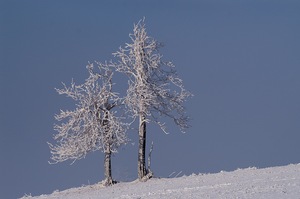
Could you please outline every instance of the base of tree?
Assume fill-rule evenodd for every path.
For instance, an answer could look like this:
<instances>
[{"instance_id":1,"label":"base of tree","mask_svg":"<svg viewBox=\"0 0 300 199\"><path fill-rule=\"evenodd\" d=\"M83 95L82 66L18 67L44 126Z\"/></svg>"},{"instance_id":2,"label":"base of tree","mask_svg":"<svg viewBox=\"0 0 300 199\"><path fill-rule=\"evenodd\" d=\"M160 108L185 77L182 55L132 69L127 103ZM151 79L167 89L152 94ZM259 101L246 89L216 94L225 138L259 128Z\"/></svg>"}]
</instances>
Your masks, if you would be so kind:
<instances>
[{"instance_id":1,"label":"base of tree","mask_svg":"<svg viewBox=\"0 0 300 199\"><path fill-rule=\"evenodd\" d=\"M145 182L150 179L154 177L153 173L150 171L149 171L147 175L146 175L142 178L140 180L141 182Z\"/></svg>"},{"instance_id":2,"label":"base of tree","mask_svg":"<svg viewBox=\"0 0 300 199\"><path fill-rule=\"evenodd\" d=\"M114 180L111 178L106 178L106 179L102 181L102 184L105 186L111 186L118 183L118 182Z\"/></svg>"}]
</instances>

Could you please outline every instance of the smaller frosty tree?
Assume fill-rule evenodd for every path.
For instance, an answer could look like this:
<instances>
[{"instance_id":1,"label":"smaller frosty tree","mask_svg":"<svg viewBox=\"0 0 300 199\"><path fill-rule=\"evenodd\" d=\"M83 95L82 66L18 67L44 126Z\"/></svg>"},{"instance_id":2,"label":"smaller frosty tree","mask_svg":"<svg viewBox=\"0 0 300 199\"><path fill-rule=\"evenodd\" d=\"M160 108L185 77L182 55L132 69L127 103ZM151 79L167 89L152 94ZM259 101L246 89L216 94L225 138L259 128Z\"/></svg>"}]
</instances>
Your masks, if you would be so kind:
<instances>
[{"instance_id":1,"label":"smaller frosty tree","mask_svg":"<svg viewBox=\"0 0 300 199\"><path fill-rule=\"evenodd\" d=\"M147 35L144 20L141 20L138 24L134 25L134 29L132 35L130 33L131 43L126 43L124 48L120 47L119 51L113 54L119 60L115 64L116 70L127 75L129 80L128 83L127 95L124 102L132 117L135 118L139 118L139 141L138 164L138 176L140 180L148 179L153 174L146 168L145 159L146 133L146 123L151 121L159 125L163 132L167 132L165 123L161 121L163 116L164 116L173 120L176 125L184 132L189 127L188 123L189 119L186 115L185 108L183 104L192 94L185 89L182 81L178 76L174 65L170 62L166 62L162 60L162 56L159 52L161 44Z\"/></svg>"},{"instance_id":2,"label":"smaller frosty tree","mask_svg":"<svg viewBox=\"0 0 300 199\"><path fill-rule=\"evenodd\" d=\"M53 163L64 162L62 161L71 160L75 161L85 157L90 152L100 150L105 154L104 166L105 170L105 185L111 185L113 182L111 171L111 153L117 152L117 148L121 145L127 143L126 130L126 124L122 123L120 117L116 117L116 112L112 111L118 104L120 100L117 93L112 91L112 79L113 73L110 67L106 64L96 63L98 64L99 72L95 73L93 64L89 64L87 68L89 76L82 85L77 85L72 81L71 86L67 87L64 83L64 89L56 89L59 94L63 94L71 98L77 102L75 111L62 111L54 118L62 123L54 126L54 128L58 133L53 137L57 141L57 145L49 144L51 151Z\"/></svg>"}]
</instances>

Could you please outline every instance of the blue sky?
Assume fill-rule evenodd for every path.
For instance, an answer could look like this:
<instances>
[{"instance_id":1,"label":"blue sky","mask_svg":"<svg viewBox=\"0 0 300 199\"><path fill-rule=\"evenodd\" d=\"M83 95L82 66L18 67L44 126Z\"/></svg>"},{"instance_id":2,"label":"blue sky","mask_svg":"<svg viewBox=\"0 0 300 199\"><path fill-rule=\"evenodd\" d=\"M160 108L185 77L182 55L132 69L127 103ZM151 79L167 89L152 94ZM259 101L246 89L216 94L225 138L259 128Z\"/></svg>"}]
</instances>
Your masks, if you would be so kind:
<instances>
[{"instance_id":1,"label":"blue sky","mask_svg":"<svg viewBox=\"0 0 300 199\"><path fill-rule=\"evenodd\" d=\"M93 184L103 179L103 154L99 152L93 153L72 165L68 162L55 165L48 165L50 154L47 142L52 141L54 116L61 109L72 107L72 101L56 93L54 88L61 88L61 82L69 83L73 77L76 82L80 83L88 76L85 67L88 61L99 61L110 60L118 47L129 41L128 34L132 32L133 24L146 16L146 25L149 35L166 45L161 51L166 60L172 60L187 89L193 92L195 96L186 104L187 110L192 119L192 126L186 134L182 134L173 124L169 122L169 135L164 134L157 127L149 125L148 142L154 141L154 150L152 154L152 168L157 177L167 177L173 172L182 172L183 174L217 172L221 170L233 170L250 166L263 167L283 165L300 162L300 121L300 55L300 1L257 1L213 1L209 0L197 1L124 1L40 1L36 0L20 1L11 0L7 1L0 0L0 135L0 198L17 198L26 194L38 195L85 184ZM137 155L136 132L132 131L130 136L134 143L126 146L113 158L113 175L117 180L126 181L134 180L137 176Z\"/></svg>"}]
</instances>

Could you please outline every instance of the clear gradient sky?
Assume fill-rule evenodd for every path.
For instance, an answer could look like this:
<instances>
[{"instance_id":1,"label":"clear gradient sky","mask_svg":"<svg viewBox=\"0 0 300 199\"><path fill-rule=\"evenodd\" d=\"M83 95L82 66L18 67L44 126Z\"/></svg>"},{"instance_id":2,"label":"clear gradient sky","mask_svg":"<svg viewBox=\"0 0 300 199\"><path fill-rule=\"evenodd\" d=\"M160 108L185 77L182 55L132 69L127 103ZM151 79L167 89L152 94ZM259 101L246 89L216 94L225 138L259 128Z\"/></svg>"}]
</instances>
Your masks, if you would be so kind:
<instances>
[{"instance_id":1,"label":"clear gradient sky","mask_svg":"<svg viewBox=\"0 0 300 199\"><path fill-rule=\"evenodd\" d=\"M133 24L145 16L148 33L166 45L162 50L165 59L173 61L187 88L196 95L186 104L188 112L193 119L188 133L183 134L169 122L169 136L150 125L148 136L148 142L154 141L154 150L152 154L152 169L158 177L167 177L173 172L185 174L228 171L251 166L264 167L300 163L300 1L284 0L230 0L226 1L206 0L193 1L161 0L148 1L144 0L79 1L75 0L53 1L28 0L24 1L8 0L0 0L0 160L0 198L6 199L17 198L29 193L33 195L48 194L54 191L98 182L103 179L103 154L99 152L93 153L72 165L68 162L52 165L48 164L50 152L46 141L52 141L54 116L61 109L72 107L72 101L56 93L54 88L61 88L61 82L69 83L72 78L80 84L88 76L85 67L88 61L99 61L110 60L112 52L129 40L128 34L132 32ZM137 178L137 132L132 131L129 135L135 144L131 144L122 149L113 159L113 177L121 181L131 181Z\"/></svg>"}]
</instances>

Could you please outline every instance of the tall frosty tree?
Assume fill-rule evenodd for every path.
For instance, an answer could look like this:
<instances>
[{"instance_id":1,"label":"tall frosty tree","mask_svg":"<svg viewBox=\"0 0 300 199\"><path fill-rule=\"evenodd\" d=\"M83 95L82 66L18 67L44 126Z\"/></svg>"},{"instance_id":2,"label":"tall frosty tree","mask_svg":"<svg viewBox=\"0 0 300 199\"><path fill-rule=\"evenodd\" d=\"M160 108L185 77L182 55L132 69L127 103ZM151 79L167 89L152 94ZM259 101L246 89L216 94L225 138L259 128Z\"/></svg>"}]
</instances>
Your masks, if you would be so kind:
<instances>
[{"instance_id":1,"label":"tall frosty tree","mask_svg":"<svg viewBox=\"0 0 300 199\"><path fill-rule=\"evenodd\" d=\"M90 152L100 150L105 154L104 164L105 172L105 185L111 185L113 182L111 171L111 154L117 151L117 148L121 145L127 143L126 130L126 126L116 114L114 110L120 101L117 93L113 92L112 87L113 86L112 79L113 73L110 67L106 64L98 63L99 72L94 72L94 68L93 64L89 64L87 68L89 76L82 85L76 85L73 81L70 87L67 87L64 83L64 89L56 89L59 94L63 94L71 98L77 102L75 110L71 111L62 111L54 118L61 123L55 126L54 128L58 133L53 137L57 142L56 146L49 143L52 155L51 159L56 163L71 160L75 161L85 157Z\"/></svg>"},{"instance_id":2,"label":"tall frosty tree","mask_svg":"<svg viewBox=\"0 0 300 199\"><path fill-rule=\"evenodd\" d=\"M163 61L162 56L159 52L160 44L152 38L147 35L144 20L140 20L138 24L134 25L134 29L132 35L130 33L131 43L126 44L124 48L120 47L119 51L113 54L119 60L115 64L116 70L125 74L129 77L127 94L125 98L125 104L131 114L132 117L139 120L139 140L138 163L138 176L141 181L151 177L152 173L147 168L145 162L146 134L146 123L151 122L158 124L163 131L167 132L166 126L164 122L162 122L162 115L172 119L177 126L184 132L189 127L188 122L189 119L186 115L183 104L187 98L191 96L191 93L185 90L182 81L178 76L172 63Z\"/></svg>"}]
</instances>

